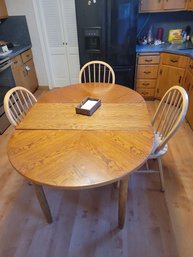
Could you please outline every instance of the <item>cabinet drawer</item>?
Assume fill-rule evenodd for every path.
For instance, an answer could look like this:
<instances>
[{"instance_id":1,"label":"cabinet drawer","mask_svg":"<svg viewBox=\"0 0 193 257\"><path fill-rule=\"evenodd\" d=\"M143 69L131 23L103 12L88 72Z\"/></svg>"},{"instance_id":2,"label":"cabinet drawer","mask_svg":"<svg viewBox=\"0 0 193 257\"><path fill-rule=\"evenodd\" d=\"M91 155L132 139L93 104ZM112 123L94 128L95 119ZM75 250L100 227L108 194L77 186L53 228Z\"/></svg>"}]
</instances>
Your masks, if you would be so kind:
<instances>
[{"instance_id":1,"label":"cabinet drawer","mask_svg":"<svg viewBox=\"0 0 193 257\"><path fill-rule=\"evenodd\" d=\"M17 56L15 56L15 57L11 59L12 63L11 67L12 67L13 70L16 69L20 66L22 66L23 63L22 62L21 56L19 55Z\"/></svg>"},{"instance_id":2,"label":"cabinet drawer","mask_svg":"<svg viewBox=\"0 0 193 257\"><path fill-rule=\"evenodd\" d=\"M188 61L188 57L180 55L170 54L163 53L162 56L162 64L172 66L184 68L186 68L187 63Z\"/></svg>"},{"instance_id":3,"label":"cabinet drawer","mask_svg":"<svg viewBox=\"0 0 193 257\"><path fill-rule=\"evenodd\" d=\"M136 88L140 88L142 89L149 88L147 89L151 88L155 88L156 82L156 80L154 79L151 80L137 79L136 84Z\"/></svg>"},{"instance_id":4,"label":"cabinet drawer","mask_svg":"<svg viewBox=\"0 0 193 257\"><path fill-rule=\"evenodd\" d=\"M155 89L147 89L137 88L137 90L135 90L145 98L154 98L155 93Z\"/></svg>"},{"instance_id":5,"label":"cabinet drawer","mask_svg":"<svg viewBox=\"0 0 193 257\"><path fill-rule=\"evenodd\" d=\"M145 78L149 79L147 78L157 78L158 69L158 65L139 65L137 69L137 78L141 78L141 79Z\"/></svg>"},{"instance_id":6,"label":"cabinet drawer","mask_svg":"<svg viewBox=\"0 0 193 257\"><path fill-rule=\"evenodd\" d=\"M158 55L141 55L143 56L138 56L138 62L139 66L141 64L145 64L149 65L150 64L159 64L160 56Z\"/></svg>"},{"instance_id":7,"label":"cabinet drawer","mask_svg":"<svg viewBox=\"0 0 193 257\"><path fill-rule=\"evenodd\" d=\"M32 59L32 53L31 49L30 49L26 51L21 54L21 56L23 63L25 63L29 60Z\"/></svg>"}]
</instances>

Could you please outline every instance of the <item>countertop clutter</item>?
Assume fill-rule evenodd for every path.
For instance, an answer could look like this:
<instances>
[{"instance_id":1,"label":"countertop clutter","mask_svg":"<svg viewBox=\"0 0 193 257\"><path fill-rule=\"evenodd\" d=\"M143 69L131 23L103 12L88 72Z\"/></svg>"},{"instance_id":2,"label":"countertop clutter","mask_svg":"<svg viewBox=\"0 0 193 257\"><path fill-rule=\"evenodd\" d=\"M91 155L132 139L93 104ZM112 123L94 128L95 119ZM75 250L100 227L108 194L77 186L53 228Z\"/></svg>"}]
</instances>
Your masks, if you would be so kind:
<instances>
[{"instance_id":1,"label":"countertop clutter","mask_svg":"<svg viewBox=\"0 0 193 257\"><path fill-rule=\"evenodd\" d=\"M31 44L28 45L14 46L10 48L8 48L8 51L2 52L4 51L0 51L0 59L5 57L5 56L10 58L11 59L25 51L31 48Z\"/></svg>"},{"instance_id":2,"label":"countertop clutter","mask_svg":"<svg viewBox=\"0 0 193 257\"><path fill-rule=\"evenodd\" d=\"M29 45L13 46L13 48L11 48L12 52L8 55L11 59L12 58L16 56L29 49L32 47L30 43Z\"/></svg>"},{"instance_id":3,"label":"countertop clutter","mask_svg":"<svg viewBox=\"0 0 193 257\"><path fill-rule=\"evenodd\" d=\"M139 53L147 52L151 53L156 52L165 52L177 54L186 55L192 57L193 57L193 46L191 43L187 42L188 43L177 44L173 44L167 43L159 45L152 45L154 44L148 45L137 45L136 48L136 52Z\"/></svg>"},{"instance_id":4,"label":"countertop clutter","mask_svg":"<svg viewBox=\"0 0 193 257\"><path fill-rule=\"evenodd\" d=\"M27 24L26 17L24 16L9 16L9 18L5 20L1 23L0 30L0 45L1 47L0 52L3 52L2 47L6 45L11 52L6 55L10 58L12 58L31 48L32 46L30 37Z\"/></svg>"}]
</instances>

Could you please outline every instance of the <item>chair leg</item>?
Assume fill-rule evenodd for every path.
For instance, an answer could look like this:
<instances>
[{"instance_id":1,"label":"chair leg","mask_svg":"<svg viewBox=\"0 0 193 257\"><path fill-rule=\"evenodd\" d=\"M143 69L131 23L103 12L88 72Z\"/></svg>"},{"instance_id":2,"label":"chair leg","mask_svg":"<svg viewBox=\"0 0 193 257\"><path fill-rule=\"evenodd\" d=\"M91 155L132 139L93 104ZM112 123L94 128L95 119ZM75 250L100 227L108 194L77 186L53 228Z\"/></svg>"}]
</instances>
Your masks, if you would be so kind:
<instances>
[{"instance_id":1,"label":"chair leg","mask_svg":"<svg viewBox=\"0 0 193 257\"><path fill-rule=\"evenodd\" d=\"M149 166L148 161L145 162L146 166L146 169L149 170Z\"/></svg>"},{"instance_id":2,"label":"chair leg","mask_svg":"<svg viewBox=\"0 0 193 257\"><path fill-rule=\"evenodd\" d=\"M161 191L164 192L165 191L164 180L163 173L163 169L162 165L161 158L157 158L158 162L159 170L161 185Z\"/></svg>"},{"instance_id":3,"label":"chair leg","mask_svg":"<svg viewBox=\"0 0 193 257\"><path fill-rule=\"evenodd\" d=\"M116 181L118 182L114 182L114 188L117 189L118 189L120 185L120 181Z\"/></svg>"}]
</instances>

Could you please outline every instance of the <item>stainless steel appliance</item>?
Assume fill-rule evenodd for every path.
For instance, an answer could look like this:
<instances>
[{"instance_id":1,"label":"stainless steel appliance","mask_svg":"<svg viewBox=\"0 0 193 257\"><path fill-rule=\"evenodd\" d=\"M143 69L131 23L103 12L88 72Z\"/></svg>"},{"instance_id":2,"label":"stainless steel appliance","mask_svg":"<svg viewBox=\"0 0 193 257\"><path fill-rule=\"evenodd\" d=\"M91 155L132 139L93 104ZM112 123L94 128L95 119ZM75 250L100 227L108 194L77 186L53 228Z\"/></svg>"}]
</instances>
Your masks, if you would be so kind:
<instances>
[{"instance_id":1,"label":"stainless steel appliance","mask_svg":"<svg viewBox=\"0 0 193 257\"><path fill-rule=\"evenodd\" d=\"M5 94L13 87L15 86L15 83L11 68L11 61L7 56L6 58L0 59L0 134L4 134L2 133L8 128L10 124L8 120L4 111L4 108L3 103Z\"/></svg>"},{"instance_id":2,"label":"stainless steel appliance","mask_svg":"<svg viewBox=\"0 0 193 257\"><path fill-rule=\"evenodd\" d=\"M101 60L110 64L113 68L115 72L117 84L121 84L133 88L134 86L134 74L136 54L136 44L137 24L138 0L75 0L76 8L76 14L78 35L79 49L80 63L81 67L90 60Z\"/></svg>"}]
</instances>

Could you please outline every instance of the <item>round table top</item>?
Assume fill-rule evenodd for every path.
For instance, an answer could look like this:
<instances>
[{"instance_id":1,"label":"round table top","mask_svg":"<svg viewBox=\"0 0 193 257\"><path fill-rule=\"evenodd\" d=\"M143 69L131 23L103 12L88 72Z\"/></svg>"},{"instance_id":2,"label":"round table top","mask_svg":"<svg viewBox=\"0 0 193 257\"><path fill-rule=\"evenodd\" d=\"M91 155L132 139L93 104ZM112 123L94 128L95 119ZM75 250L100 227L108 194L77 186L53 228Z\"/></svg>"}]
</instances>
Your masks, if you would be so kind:
<instances>
[{"instance_id":1,"label":"round table top","mask_svg":"<svg viewBox=\"0 0 193 257\"><path fill-rule=\"evenodd\" d=\"M151 151L153 144L153 132L145 101L137 92L126 87L118 85L95 83L86 83L84 84L77 84L55 89L48 92L39 99L16 129L9 141L8 146L8 157L14 168L23 176L34 183L62 188L74 189L95 187L111 183L120 179L138 169L147 159ZM100 99L102 103L101 105L92 116L79 115L75 113L75 106L87 97Z\"/></svg>"}]
</instances>

